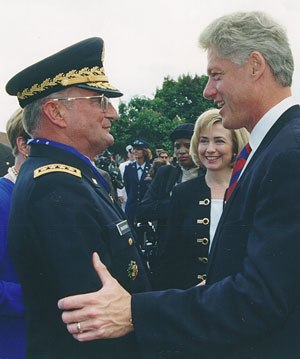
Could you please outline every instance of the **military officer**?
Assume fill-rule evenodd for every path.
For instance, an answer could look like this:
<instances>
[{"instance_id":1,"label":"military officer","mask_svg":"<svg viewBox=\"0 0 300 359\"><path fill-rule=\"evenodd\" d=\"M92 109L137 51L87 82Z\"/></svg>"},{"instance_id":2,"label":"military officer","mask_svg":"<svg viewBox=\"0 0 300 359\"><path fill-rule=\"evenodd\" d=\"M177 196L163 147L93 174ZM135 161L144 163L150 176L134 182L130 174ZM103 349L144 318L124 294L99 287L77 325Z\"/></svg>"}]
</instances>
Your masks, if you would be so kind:
<instances>
[{"instance_id":1,"label":"military officer","mask_svg":"<svg viewBox=\"0 0 300 359\"><path fill-rule=\"evenodd\" d=\"M138 207L139 204L143 198L148 188L148 182L146 178L151 167L150 161L152 157L148 142L142 139L138 139L133 142L133 152L135 159L135 161L126 166L124 172L124 183L127 195L127 200L125 208L125 212L131 224L134 225L136 219Z\"/></svg>"},{"instance_id":2,"label":"military officer","mask_svg":"<svg viewBox=\"0 0 300 359\"><path fill-rule=\"evenodd\" d=\"M110 133L111 122L117 119L117 112L108 98L122 96L121 92L110 84L103 67L104 44L102 39L96 37L81 41L21 71L8 82L6 89L9 94L17 96L20 106L24 108L24 124L27 132L32 136L30 156L20 172L13 196L9 236L10 246L24 292L27 321L27 358L138 358L139 354L133 334L127 335L119 339L84 343L77 342L70 337L61 321L61 313L57 308L57 300L63 296L93 291L101 288L102 284L93 271L90 255L96 250L117 279L131 292L141 292L149 289L149 283L128 224L119 206L114 200L107 182L91 162L95 157L115 141ZM82 333L81 322L76 322L77 333Z\"/></svg>"}]
</instances>

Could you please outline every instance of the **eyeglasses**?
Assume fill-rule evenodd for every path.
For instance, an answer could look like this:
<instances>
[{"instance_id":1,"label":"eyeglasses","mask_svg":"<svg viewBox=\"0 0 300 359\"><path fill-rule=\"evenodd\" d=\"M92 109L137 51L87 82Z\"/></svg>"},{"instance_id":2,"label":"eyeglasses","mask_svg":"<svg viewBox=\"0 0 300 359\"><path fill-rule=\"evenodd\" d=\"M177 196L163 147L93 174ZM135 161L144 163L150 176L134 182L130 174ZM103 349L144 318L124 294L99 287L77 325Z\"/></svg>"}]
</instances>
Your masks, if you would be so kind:
<instances>
[{"instance_id":1,"label":"eyeglasses","mask_svg":"<svg viewBox=\"0 0 300 359\"><path fill-rule=\"evenodd\" d=\"M86 99L97 100L98 104L99 103L101 110L103 113L107 111L110 103L110 99L103 95L98 95L100 96L95 96L77 97L59 98L50 99L53 101L70 101L82 99Z\"/></svg>"},{"instance_id":2,"label":"eyeglasses","mask_svg":"<svg viewBox=\"0 0 300 359\"><path fill-rule=\"evenodd\" d=\"M190 148L190 143L182 143L184 144L175 143L174 146L174 148L178 150L179 149L182 147L186 147L184 148L188 149Z\"/></svg>"}]
</instances>

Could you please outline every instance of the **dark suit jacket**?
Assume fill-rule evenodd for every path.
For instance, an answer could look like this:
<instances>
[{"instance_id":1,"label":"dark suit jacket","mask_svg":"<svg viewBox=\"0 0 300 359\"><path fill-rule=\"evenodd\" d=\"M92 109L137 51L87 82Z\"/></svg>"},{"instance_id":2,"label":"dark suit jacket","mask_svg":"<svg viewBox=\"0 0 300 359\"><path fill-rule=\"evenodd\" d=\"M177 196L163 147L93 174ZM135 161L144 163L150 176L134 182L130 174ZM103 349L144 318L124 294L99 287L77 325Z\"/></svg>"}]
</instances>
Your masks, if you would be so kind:
<instances>
[{"instance_id":1,"label":"dark suit jacket","mask_svg":"<svg viewBox=\"0 0 300 359\"><path fill-rule=\"evenodd\" d=\"M132 305L134 323L138 340L144 347L157 352L182 352L183 358L195 358L266 359L300 358L300 266L299 262L300 240L300 106L293 106L282 115L270 130L253 156L225 208L215 235L208 271L207 283L206 287L196 287L185 291L173 290L133 296Z\"/></svg>"},{"instance_id":2,"label":"dark suit jacket","mask_svg":"<svg viewBox=\"0 0 300 359\"><path fill-rule=\"evenodd\" d=\"M73 153L50 146L42 145L32 145L30 158L23 165L15 185L9 229L9 238L10 246L23 289L26 312L27 332L27 358L101 358L138 358L137 348L133 335L114 340L110 340L81 343L71 337L61 319L61 312L57 307L58 299L69 295L95 291L101 287L101 283L92 266L92 252L96 251L117 280L132 293L149 289L147 277L136 248L132 234L117 226L125 218L118 204L114 203L89 166ZM62 164L71 172L46 170L44 175L35 178L34 171L43 166L57 163ZM73 167L81 172L81 176L75 176Z\"/></svg>"},{"instance_id":3,"label":"dark suit jacket","mask_svg":"<svg viewBox=\"0 0 300 359\"><path fill-rule=\"evenodd\" d=\"M125 208L125 212L127 217L132 224L134 223L136 218L138 205L143 198L148 188L148 181L144 179L146 178L151 167L150 161L146 161L143 173L140 180L138 179L137 168L137 163L135 162L128 164L125 168L123 177L124 181L124 185L126 190L127 195L127 199Z\"/></svg>"},{"instance_id":4,"label":"dark suit jacket","mask_svg":"<svg viewBox=\"0 0 300 359\"><path fill-rule=\"evenodd\" d=\"M14 165L14 162L15 160L10 147L4 144L0 143L0 177L3 177L7 172L8 168Z\"/></svg>"}]
</instances>

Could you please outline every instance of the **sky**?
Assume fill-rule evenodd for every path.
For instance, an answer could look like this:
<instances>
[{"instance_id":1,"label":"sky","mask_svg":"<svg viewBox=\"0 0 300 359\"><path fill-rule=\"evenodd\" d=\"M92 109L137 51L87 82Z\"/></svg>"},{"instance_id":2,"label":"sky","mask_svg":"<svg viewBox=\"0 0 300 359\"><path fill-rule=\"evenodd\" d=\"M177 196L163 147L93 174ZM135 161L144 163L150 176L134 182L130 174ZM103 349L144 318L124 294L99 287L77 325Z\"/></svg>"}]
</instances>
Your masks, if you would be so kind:
<instances>
[{"instance_id":1,"label":"sky","mask_svg":"<svg viewBox=\"0 0 300 359\"><path fill-rule=\"evenodd\" d=\"M176 79L182 74L201 75L206 74L206 55L198 46L198 37L202 30L215 18L234 11L248 11L259 10L267 12L286 28L295 61L295 70L292 89L296 99L300 102L300 55L299 26L300 4L298 0L217 0L211 1L189 0L71 0L0 0L1 9L0 18L1 49L0 64L0 131L4 132L7 120L18 107L17 99L5 93L5 86L9 79L22 69L64 48L89 37L99 36L103 38L105 43L105 53L104 68L110 82L124 93L122 101L128 102L133 96L153 97L155 90L161 86L166 76Z\"/></svg>"}]
</instances>

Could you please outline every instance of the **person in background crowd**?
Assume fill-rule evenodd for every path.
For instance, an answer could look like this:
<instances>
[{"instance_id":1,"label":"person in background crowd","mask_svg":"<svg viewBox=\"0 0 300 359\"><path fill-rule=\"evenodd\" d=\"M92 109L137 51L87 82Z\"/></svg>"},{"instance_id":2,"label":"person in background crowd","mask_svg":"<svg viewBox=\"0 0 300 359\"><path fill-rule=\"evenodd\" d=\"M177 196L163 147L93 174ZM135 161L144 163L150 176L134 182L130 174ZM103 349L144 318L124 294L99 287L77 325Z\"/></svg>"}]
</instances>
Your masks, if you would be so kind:
<instances>
[{"instance_id":1,"label":"person in background crowd","mask_svg":"<svg viewBox=\"0 0 300 359\"><path fill-rule=\"evenodd\" d=\"M112 184L114 197L117 201L118 199L117 190L123 188L124 186L122 176L118 167L115 162L115 161L111 152L106 149L105 151L95 157L95 164L98 169L100 169L100 173L102 173L101 170L106 172L105 177L109 176L109 183Z\"/></svg>"},{"instance_id":2,"label":"person in background crowd","mask_svg":"<svg viewBox=\"0 0 300 359\"><path fill-rule=\"evenodd\" d=\"M187 289L205 280L209 253L217 225L223 210L225 192L228 186L232 171L233 164L238 154L248 141L248 134L245 129L235 130L228 130L223 127L221 117L218 109L210 109L203 113L196 122L193 136L191 140L190 154L195 164L206 169L205 176L200 176L185 182L173 188L172 200L167 228L166 245L160 257L158 275L158 287L161 289L174 288Z\"/></svg>"},{"instance_id":3,"label":"person in background crowd","mask_svg":"<svg viewBox=\"0 0 300 359\"><path fill-rule=\"evenodd\" d=\"M146 357L165 356L169 357L223 359L279 359L300 357L300 287L299 283L300 223L300 107L290 94L294 67L294 62L286 33L282 26L265 13L255 11L229 14L215 20L206 27L200 37L199 45L207 51L207 64L208 81L203 95L218 105L224 127L230 129L245 128L250 132L249 143L241 152L235 166L224 209L214 237L207 274L206 285L194 287L188 290L170 290L129 295L111 276L94 254L94 263L100 276L106 283L99 292L63 299L58 306L66 310L79 309L63 313L63 319L72 335L79 341L103 338L114 338L133 331ZM79 317L86 333L77 335L74 324Z\"/></svg>"},{"instance_id":4,"label":"person in background crowd","mask_svg":"<svg viewBox=\"0 0 300 359\"><path fill-rule=\"evenodd\" d=\"M141 357L133 334L114 340L109 340L90 343L79 343L70 338L61 321L61 314L56 305L57 299L63 296L93 291L101 288L102 283L94 272L91 261L92 252L97 251L118 280L130 292L149 290L150 286L144 266L135 244L135 238L119 205L115 203L108 184L93 163L95 156L114 143L114 139L110 133L111 123L119 117L109 98L122 96L121 92L110 84L103 67L104 45L102 38L94 37L79 42L19 72L6 85L7 92L18 97L19 103L24 109L24 127L31 136L29 158L22 166L13 193L9 226L9 244L23 290L26 313L27 345L26 354L28 358L94 358L98 357L118 359ZM75 325L79 334L83 331L79 320Z\"/></svg>"},{"instance_id":5,"label":"person in background crowd","mask_svg":"<svg viewBox=\"0 0 300 359\"><path fill-rule=\"evenodd\" d=\"M134 162L126 166L124 172L124 183L127 195L127 199L125 208L125 212L128 219L131 225L135 226L136 222L136 218L138 210L138 206L141 201L142 200L147 189L147 182L145 180L151 167L150 161L152 157L148 142L142 139L138 139L133 142L133 153L135 158Z\"/></svg>"},{"instance_id":6,"label":"person in background crowd","mask_svg":"<svg viewBox=\"0 0 300 359\"><path fill-rule=\"evenodd\" d=\"M164 149L162 145L163 144L157 144L156 148L155 149L155 158L154 156L153 160L156 158L158 158L161 151L164 151Z\"/></svg>"},{"instance_id":7,"label":"person in background crowd","mask_svg":"<svg viewBox=\"0 0 300 359\"><path fill-rule=\"evenodd\" d=\"M152 164L147 177L145 179L149 181L149 185L156 175L158 170L161 166L167 165L166 161L165 160L160 158L156 158L152 163Z\"/></svg>"},{"instance_id":8,"label":"person in background crowd","mask_svg":"<svg viewBox=\"0 0 300 359\"><path fill-rule=\"evenodd\" d=\"M23 162L28 158L29 148L27 141L30 137L25 131L22 122L22 117L23 113L22 109L18 109L12 115L8 121L6 126L6 130L13 152L15 160L13 165L8 168L8 172L0 180L0 334L0 358L16 358L21 359L25 358L25 318L24 307L21 286L12 259L8 246L8 226L10 206L14 185Z\"/></svg>"},{"instance_id":9,"label":"person in background crowd","mask_svg":"<svg viewBox=\"0 0 300 359\"><path fill-rule=\"evenodd\" d=\"M174 155L177 159L177 165L163 166L159 168L144 197L139 206L138 211L137 220L144 223L152 220L155 224L156 229L157 245L156 253L157 258L153 262L154 268L152 268L153 272L153 285L155 286L157 271L157 265L160 261L159 257L164 250L166 230L166 225L170 210L171 196L174 187L180 183L196 177L203 173L203 170L198 168L192 159L189 153L190 143L194 128L194 124L189 123L179 125L173 129L170 135L170 139L174 146Z\"/></svg>"},{"instance_id":10,"label":"person in background crowd","mask_svg":"<svg viewBox=\"0 0 300 359\"><path fill-rule=\"evenodd\" d=\"M127 159L123 162L120 163L119 168L122 177L122 181L123 180L125 168L127 165L134 162L134 158L133 149L132 145L127 145L126 147ZM124 185L122 189L117 189L117 194L123 210L125 211L125 208L127 199L127 195L126 190Z\"/></svg>"},{"instance_id":11,"label":"person in background crowd","mask_svg":"<svg viewBox=\"0 0 300 359\"><path fill-rule=\"evenodd\" d=\"M4 144L0 143L0 177L4 176L6 174L9 167L13 166L14 162L14 157L12 153L12 151L10 147Z\"/></svg>"},{"instance_id":12,"label":"person in background crowd","mask_svg":"<svg viewBox=\"0 0 300 359\"><path fill-rule=\"evenodd\" d=\"M165 150L161 150L163 151L160 151L158 158L163 160L166 164L170 164L170 158L168 152Z\"/></svg>"}]
</instances>

